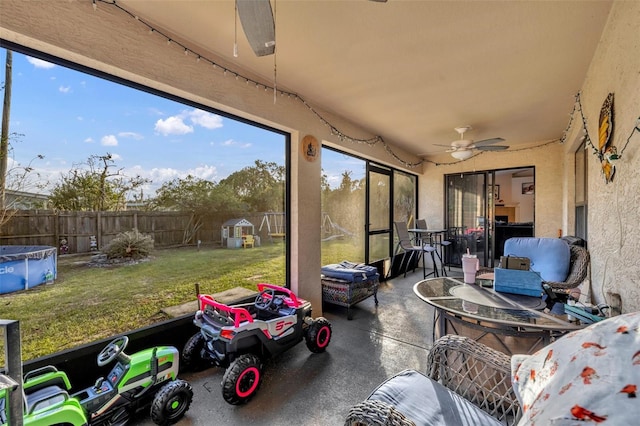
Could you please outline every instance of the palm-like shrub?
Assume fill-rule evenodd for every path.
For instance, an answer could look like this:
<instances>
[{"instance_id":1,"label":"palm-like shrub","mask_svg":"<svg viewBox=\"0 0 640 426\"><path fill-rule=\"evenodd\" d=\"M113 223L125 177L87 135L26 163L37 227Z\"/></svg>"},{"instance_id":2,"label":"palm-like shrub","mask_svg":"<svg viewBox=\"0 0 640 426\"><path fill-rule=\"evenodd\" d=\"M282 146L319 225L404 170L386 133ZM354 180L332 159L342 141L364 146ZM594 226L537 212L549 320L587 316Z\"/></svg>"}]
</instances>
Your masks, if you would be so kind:
<instances>
[{"instance_id":1,"label":"palm-like shrub","mask_svg":"<svg viewBox=\"0 0 640 426\"><path fill-rule=\"evenodd\" d=\"M137 259L147 257L154 248L154 241L152 237L141 233L136 229L121 233L120 233L101 251L106 255L108 259L121 258L130 258Z\"/></svg>"}]
</instances>

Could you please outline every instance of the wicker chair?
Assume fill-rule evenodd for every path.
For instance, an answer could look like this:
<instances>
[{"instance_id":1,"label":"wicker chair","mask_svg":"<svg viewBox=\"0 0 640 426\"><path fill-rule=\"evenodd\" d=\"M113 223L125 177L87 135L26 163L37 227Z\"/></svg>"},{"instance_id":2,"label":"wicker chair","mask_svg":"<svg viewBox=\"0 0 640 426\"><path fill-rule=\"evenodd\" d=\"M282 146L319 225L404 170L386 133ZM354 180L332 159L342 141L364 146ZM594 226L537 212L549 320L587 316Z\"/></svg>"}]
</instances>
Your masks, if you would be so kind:
<instances>
[{"instance_id":1,"label":"wicker chair","mask_svg":"<svg viewBox=\"0 0 640 426\"><path fill-rule=\"evenodd\" d=\"M429 353L427 375L430 380L436 381L488 414L499 423L510 425L517 423L522 415L520 406L511 385L511 373L510 358L504 354L466 337L454 335L447 335L438 339ZM420 419L416 419L410 412L403 413L391 404L375 399L376 390L367 399L351 408L344 425L407 425L420 424ZM437 404L438 400L424 401L424 405Z\"/></svg>"},{"instance_id":2,"label":"wicker chair","mask_svg":"<svg viewBox=\"0 0 640 426\"><path fill-rule=\"evenodd\" d=\"M578 286L586 279L590 260L589 252L583 247L576 245L569 245L570 249L570 268L568 276L564 282L546 282L554 292L559 293L568 294L570 291Z\"/></svg>"}]
</instances>

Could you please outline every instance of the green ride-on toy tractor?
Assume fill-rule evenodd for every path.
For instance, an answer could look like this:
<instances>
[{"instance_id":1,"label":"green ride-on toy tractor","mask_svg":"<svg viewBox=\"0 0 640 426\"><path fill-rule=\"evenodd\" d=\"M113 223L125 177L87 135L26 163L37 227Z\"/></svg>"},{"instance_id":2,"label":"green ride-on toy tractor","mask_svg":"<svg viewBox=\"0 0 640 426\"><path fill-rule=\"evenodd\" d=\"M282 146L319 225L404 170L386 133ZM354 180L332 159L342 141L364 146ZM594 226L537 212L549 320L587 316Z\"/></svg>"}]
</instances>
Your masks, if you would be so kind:
<instances>
[{"instance_id":1,"label":"green ride-on toy tractor","mask_svg":"<svg viewBox=\"0 0 640 426\"><path fill-rule=\"evenodd\" d=\"M149 406L151 419L158 425L170 425L176 423L190 407L193 395L192 386L187 382L177 378L179 366L179 352L175 347L161 346L146 349L131 355L124 354L124 350L128 343L128 338L124 336L113 340L98 354L97 363L101 368L116 360L115 365L106 378L100 377L93 386L72 394L67 393L71 388L67 374L50 365L31 371L24 375L24 409L23 422L24 426L108 426L123 426L136 414ZM9 417L9 389L0 390L0 426L8 426L14 424Z\"/></svg>"}]
</instances>

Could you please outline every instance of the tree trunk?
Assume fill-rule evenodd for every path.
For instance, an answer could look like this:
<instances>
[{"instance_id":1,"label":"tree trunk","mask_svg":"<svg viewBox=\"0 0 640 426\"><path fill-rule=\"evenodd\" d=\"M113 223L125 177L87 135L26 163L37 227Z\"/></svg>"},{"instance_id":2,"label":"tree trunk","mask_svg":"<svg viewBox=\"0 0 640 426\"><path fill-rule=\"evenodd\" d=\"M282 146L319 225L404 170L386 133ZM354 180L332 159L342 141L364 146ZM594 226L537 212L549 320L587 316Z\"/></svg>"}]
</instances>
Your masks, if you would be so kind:
<instances>
[{"instance_id":1,"label":"tree trunk","mask_svg":"<svg viewBox=\"0 0 640 426\"><path fill-rule=\"evenodd\" d=\"M5 75L3 110L0 137L0 212L4 213L6 208L5 203L5 195L8 160L9 130L10 109L11 99L12 77L12 51L7 49L6 52ZM3 213L0 217L5 217Z\"/></svg>"}]
</instances>

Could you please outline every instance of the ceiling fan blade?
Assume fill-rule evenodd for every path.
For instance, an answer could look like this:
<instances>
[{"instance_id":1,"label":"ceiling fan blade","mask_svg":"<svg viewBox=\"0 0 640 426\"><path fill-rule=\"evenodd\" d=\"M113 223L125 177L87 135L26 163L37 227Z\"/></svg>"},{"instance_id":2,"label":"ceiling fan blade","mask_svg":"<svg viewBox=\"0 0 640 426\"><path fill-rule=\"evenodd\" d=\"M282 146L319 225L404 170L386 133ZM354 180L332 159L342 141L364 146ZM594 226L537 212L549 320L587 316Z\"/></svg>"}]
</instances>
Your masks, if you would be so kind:
<instances>
[{"instance_id":1,"label":"ceiling fan blade","mask_svg":"<svg viewBox=\"0 0 640 426\"><path fill-rule=\"evenodd\" d=\"M269 0L236 0L237 9L244 32L256 56L265 56L273 54L275 50L275 24L271 5Z\"/></svg>"},{"instance_id":2,"label":"ceiling fan blade","mask_svg":"<svg viewBox=\"0 0 640 426\"><path fill-rule=\"evenodd\" d=\"M473 143L477 147L495 144L496 143L505 141L505 139L498 137L499 138L494 138L482 140Z\"/></svg>"},{"instance_id":3,"label":"ceiling fan blade","mask_svg":"<svg viewBox=\"0 0 640 426\"><path fill-rule=\"evenodd\" d=\"M490 145L486 146L478 146L474 147L478 150L483 151L500 151L505 150L509 148L509 146L501 145Z\"/></svg>"}]
</instances>

